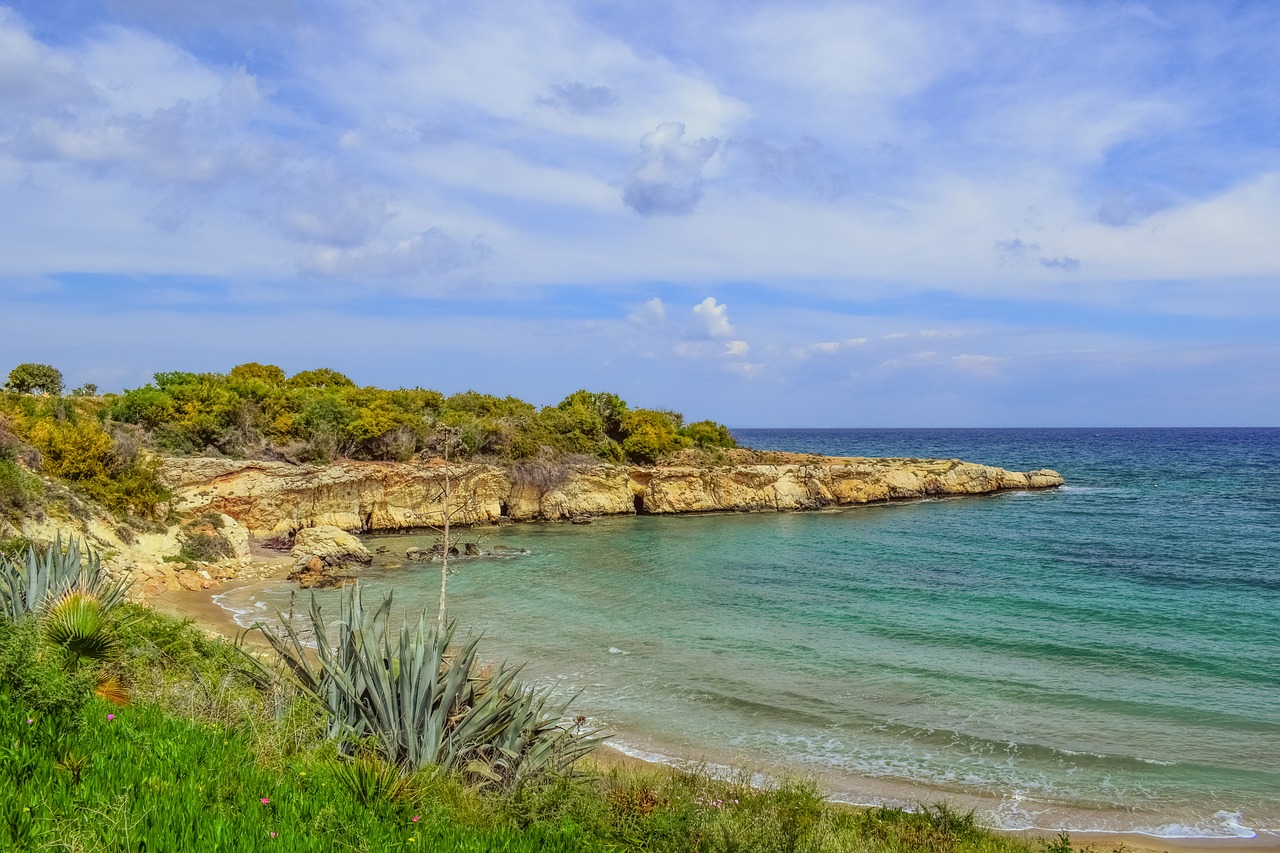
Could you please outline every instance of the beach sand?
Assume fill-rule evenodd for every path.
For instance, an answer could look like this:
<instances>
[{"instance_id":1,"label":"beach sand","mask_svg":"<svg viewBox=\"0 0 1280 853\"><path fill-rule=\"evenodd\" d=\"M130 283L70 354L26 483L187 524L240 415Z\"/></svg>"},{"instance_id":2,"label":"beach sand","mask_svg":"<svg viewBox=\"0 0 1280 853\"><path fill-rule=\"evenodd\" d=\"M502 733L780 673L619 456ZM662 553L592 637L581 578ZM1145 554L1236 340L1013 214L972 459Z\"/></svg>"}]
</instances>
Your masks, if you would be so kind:
<instances>
[{"instance_id":1,"label":"beach sand","mask_svg":"<svg viewBox=\"0 0 1280 853\"><path fill-rule=\"evenodd\" d=\"M1227 851L1247 851L1251 853L1280 853L1280 835L1265 834L1250 838L1164 838L1136 833L1074 832L1070 835L1075 846L1087 845L1098 851L1126 850L1135 853L1220 853ZM232 614L217 603L213 598L247 581L232 581L215 590L171 591L151 599L148 604L159 612L190 620L203 629L232 640L242 636L247 644L267 647L258 632L248 631L236 622ZM628 754L605 743L590 759L601 773L616 769L640 769L648 767L666 766ZM289 569L289 560L276 558L258 566L254 579L284 577ZM1008 831L1008 835L1051 839L1055 833L1035 831Z\"/></svg>"}]
</instances>

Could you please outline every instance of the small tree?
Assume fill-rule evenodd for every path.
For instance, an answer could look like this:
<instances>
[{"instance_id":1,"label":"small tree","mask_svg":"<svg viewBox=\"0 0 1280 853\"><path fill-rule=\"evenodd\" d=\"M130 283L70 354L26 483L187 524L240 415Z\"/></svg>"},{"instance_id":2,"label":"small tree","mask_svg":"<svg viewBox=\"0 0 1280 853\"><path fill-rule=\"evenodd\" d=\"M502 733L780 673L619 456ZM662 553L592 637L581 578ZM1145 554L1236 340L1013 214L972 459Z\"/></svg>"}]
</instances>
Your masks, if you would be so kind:
<instances>
[{"instance_id":1,"label":"small tree","mask_svg":"<svg viewBox=\"0 0 1280 853\"><path fill-rule=\"evenodd\" d=\"M452 515L462 507L454 507L452 503L452 475L450 459L462 446L460 432L457 428L442 425L437 428L437 435L443 460L442 519L439 529L442 534L441 563L441 583L436 630L437 634L443 631L446 624L446 589L449 572L449 557L452 546L451 533Z\"/></svg>"},{"instance_id":2,"label":"small tree","mask_svg":"<svg viewBox=\"0 0 1280 853\"><path fill-rule=\"evenodd\" d=\"M30 363L17 365L9 374L6 389L22 394L33 394L37 393L60 396L63 390L63 377L61 372L50 365Z\"/></svg>"}]
</instances>

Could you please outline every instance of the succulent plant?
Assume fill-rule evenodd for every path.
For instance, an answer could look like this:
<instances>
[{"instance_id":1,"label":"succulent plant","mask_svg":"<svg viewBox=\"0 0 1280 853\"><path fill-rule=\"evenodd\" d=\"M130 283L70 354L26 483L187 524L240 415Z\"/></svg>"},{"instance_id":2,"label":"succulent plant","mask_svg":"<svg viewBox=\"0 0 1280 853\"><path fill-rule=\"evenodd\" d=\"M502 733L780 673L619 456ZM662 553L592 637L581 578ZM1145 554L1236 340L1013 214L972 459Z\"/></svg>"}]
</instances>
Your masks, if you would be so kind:
<instances>
[{"instance_id":1,"label":"succulent plant","mask_svg":"<svg viewBox=\"0 0 1280 853\"><path fill-rule=\"evenodd\" d=\"M37 616L52 603L74 590L95 598L104 614L124 600L129 585L110 579L103 569L99 557L74 537L68 539L65 549L60 534L56 543L45 548L29 545L25 554L16 557L0 556L0 616L16 623L30 616Z\"/></svg>"},{"instance_id":2,"label":"succulent plant","mask_svg":"<svg viewBox=\"0 0 1280 853\"><path fill-rule=\"evenodd\" d=\"M425 609L413 620L407 619L397 634L387 627L393 599L390 592L374 610L366 610L359 582L343 591L334 637L313 595L305 630L286 619L280 629L257 625L302 688L324 705L330 719L330 735L346 742L372 741L381 759L410 771L430 766L463 773L483 782L510 788L538 774L563 772L601 741L593 733L563 722L569 700L554 699L549 692L527 688L516 679L521 669L504 664L485 672L477 665L479 637L470 636L454 647L455 621L435 631Z\"/></svg>"}]
</instances>

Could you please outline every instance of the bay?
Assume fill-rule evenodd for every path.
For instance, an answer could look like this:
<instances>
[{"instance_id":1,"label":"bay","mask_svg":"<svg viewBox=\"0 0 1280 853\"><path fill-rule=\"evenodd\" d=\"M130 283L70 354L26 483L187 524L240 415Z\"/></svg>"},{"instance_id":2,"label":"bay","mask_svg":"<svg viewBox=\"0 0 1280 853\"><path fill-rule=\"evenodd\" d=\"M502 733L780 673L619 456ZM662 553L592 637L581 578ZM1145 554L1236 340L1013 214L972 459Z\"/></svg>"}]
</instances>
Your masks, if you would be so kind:
<instances>
[{"instance_id":1,"label":"bay","mask_svg":"<svg viewBox=\"0 0 1280 853\"><path fill-rule=\"evenodd\" d=\"M451 614L484 636L486 655L526 662L528 677L579 694L574 706L613 733L620 747L646 757L812 776L837 800L899 804L945 800L975 808L987 823L1012 828L1138 831L1164 836L1228 837L1280 831L1280 501L1280 430L743 430L733 431L741 443L758 448L841 455L961 458L1021 470L1052 466L1068 483L1052 491L912 502L807 513L615 518L584 525L522 525L473 531L462 537L529 550L525 556L461 560L449 585ZM404 562L404 549L430 543L430 534L371 537L370 544L388 549L364 580L370 596L394 589L398 609L434 608L439 568ZM241 586L218 597L244 623L289 606L290 584L270 581Z\"/></svg>"}]
</instances>

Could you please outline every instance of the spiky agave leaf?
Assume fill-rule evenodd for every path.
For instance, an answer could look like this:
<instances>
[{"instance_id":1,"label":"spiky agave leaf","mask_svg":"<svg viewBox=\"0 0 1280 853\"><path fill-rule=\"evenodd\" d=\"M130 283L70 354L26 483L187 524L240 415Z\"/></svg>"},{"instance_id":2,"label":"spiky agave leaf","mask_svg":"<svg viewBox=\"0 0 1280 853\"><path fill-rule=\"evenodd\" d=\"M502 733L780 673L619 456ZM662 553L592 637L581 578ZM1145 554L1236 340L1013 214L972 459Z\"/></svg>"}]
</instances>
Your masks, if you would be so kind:
<instances>
[{"instance_id":1,"label":"spiky agave leaf","mask_svg":"<svg viewBox=\"0 0 1280 853\"><path fill-rule=\"evenodd\" d=\"M561 771L600 741L558 724L565 705L551 702L549 694L526 691L516 680L520 668L504 665L483 674L478 665L478 637L472 636L454 647L455 622L435 631L424 610L415 622L405 621L397 637L387 628L391 594L373 611L365 608L359 582L344 591L333 638L313 596L309 616L316 649L312 654L302 632L289 620L279 629L258 626L303 689L319 698L330 715L330 736L352 739L371 738L384 762L409 769L433 766L443 770L462 769L479 760L489 770L473 774L506 785L543 771Z\"/></svg>"},{"instance_id":2,"label":"spiky agave leaf","mask_svg":"<svg viewBox=\"0 0 1280 853\"><path fill-rule=\"evenodd\" d=\"M105 610L110 610L123 601L129 584L112 580L104 571L99 557L76 537L69 538L65 547L60 534L55 543L47 547L28 546L24 559L0 557L0 614L15 622L36 614L51 600L59 598L67 591L75 589L91 594L99 600Z\"/></svg>"},{"instance_id":3,"label":"spiky agave leaf","mask_svg":"<svg viewBox=\"0 0 1280 853\"><path fill-rule=\"evenodd\" d=\"M64 592L59 598L48 603L41 616L40 625L46 637L55 644L64 648L76 659L107 660L115 650L116 640L102 602L93 594L77 589L71 589Z\"/></svg>"}]
</instances>

